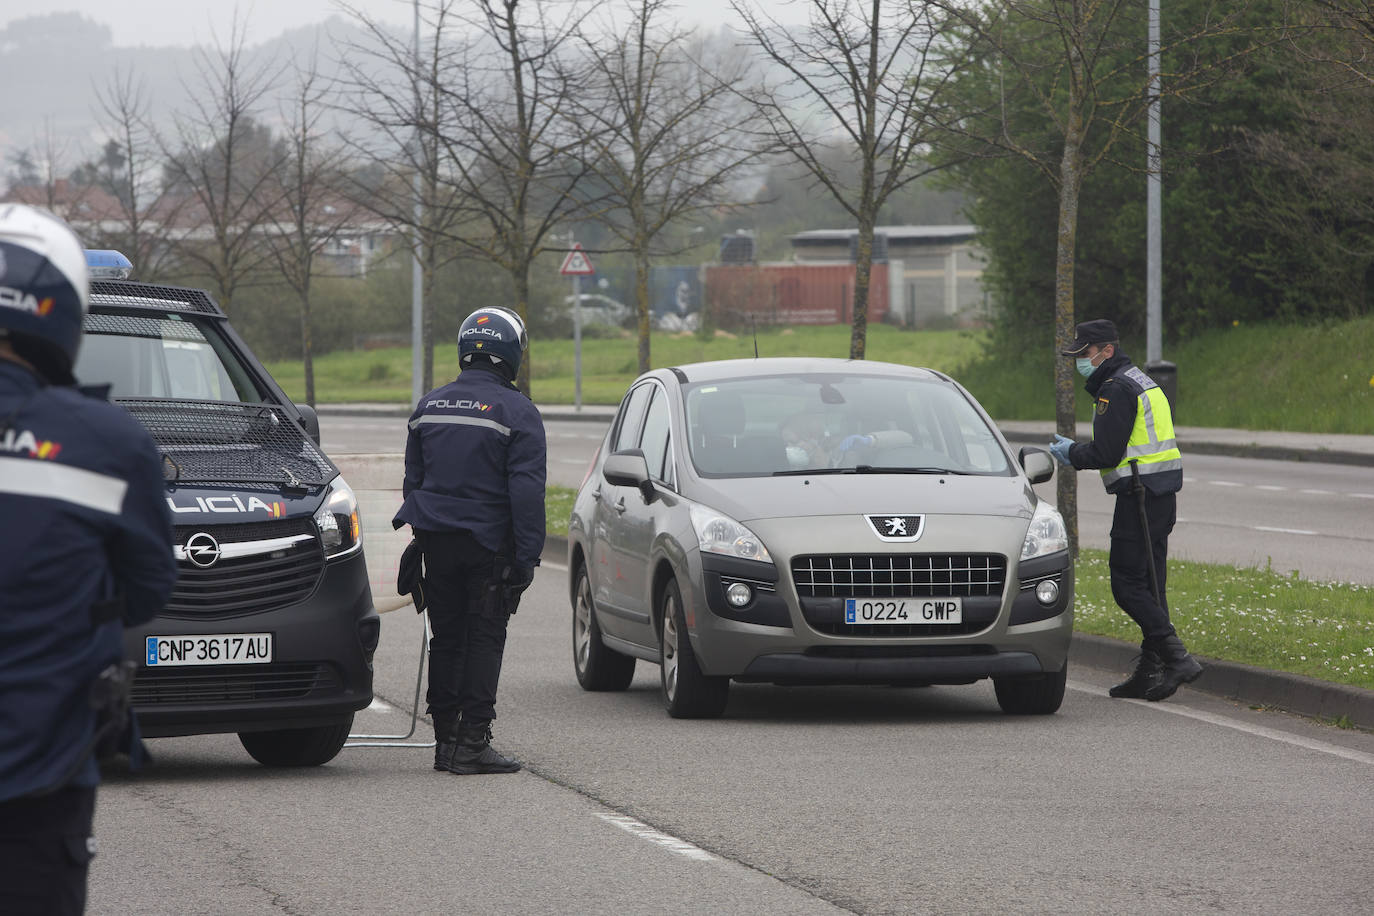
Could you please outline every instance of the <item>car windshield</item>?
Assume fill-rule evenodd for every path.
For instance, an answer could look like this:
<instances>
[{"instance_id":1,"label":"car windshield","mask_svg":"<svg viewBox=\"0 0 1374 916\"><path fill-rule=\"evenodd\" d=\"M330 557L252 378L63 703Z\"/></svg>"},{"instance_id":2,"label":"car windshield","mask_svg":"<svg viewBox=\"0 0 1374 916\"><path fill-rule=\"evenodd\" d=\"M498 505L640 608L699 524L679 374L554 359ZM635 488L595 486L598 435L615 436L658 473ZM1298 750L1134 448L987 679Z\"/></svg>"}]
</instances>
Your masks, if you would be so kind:
<instances>
[{"instance_id":1,"label":"car windshield","mask_svg":"<svg viewBox=\"0 0 1374 916\"><path fill-rule=\"evenodd\" d=\"M714 381L687 388L686 397L689 452L697 472L708 477L744 477L854 473L1012 475L1006 454L982 416L958 389L941 381L885 376L830 373L772 376Z\"/></svg>"},{"instance_id":2,"label":"car windshield","mask_svg":"<svg viewBox=\"0 0 1374 916\"><path fill-rule=\"evenodd\" d=\"M113 313L92 313L85 318L85 334L73 372L83 385L111 385L110 396L117 399L143 399L147 398L255 403L262 400L249 376L208 321L176 315L136 315Z\"/></svg>"}]
</instances>

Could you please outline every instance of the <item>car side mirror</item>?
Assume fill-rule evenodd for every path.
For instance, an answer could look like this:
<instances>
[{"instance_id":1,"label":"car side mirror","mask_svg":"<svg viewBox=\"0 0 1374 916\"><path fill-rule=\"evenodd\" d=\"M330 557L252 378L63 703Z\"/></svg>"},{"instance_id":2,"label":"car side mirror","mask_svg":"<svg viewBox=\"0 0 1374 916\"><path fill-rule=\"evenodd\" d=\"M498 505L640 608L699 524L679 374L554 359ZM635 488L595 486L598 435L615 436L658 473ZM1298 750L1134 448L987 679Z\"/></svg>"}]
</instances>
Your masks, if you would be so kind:
<instances>
[{"instance_id":1,"label":"car side mirror","mask_svg":"<svg viewBox=\"0 0 1374 916\"><path fill-rule=\"evenodd\" d=\"M1048 481L1052 478L1054 470L1054 462L1052 457L1046 450L1036 447L1027 446L1021 448L1018 454L1018 461L1032 484L1036 484Z\"/></svg>"},{"instance_id":2,"label":"car side mirror","mask_svg":"<svg viewBox=\"0 0 1374 916\"><path fill-rule=\"evenodd\" d=\"M657 497L648 472L647 462L641 449L629 449L612 453L606 458L602 470L603 476L611 485L633 487L639 490L646 503L651 503Z\"/></svg>"},{"instance_id":3,"label":"car side mirror","mask_svg":"<svg viewBox=\"0 0 1374 916\"><path fill-rule=\"evenodd\" d=\"M296 407L300 414L300 421L303 428L317 446L321 445L321 435L318 414L314 407L307 404L297 404Z\"/></svg>"}]
</instances>

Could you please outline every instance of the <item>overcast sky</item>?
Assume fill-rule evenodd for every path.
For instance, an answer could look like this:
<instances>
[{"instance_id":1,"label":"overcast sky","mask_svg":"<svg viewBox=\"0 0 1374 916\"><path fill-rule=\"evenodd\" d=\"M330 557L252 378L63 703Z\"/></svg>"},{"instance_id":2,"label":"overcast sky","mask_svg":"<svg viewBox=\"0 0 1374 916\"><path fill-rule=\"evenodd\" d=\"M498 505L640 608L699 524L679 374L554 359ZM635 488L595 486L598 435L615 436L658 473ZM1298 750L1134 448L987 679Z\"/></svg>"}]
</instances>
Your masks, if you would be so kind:
<instances>
[{"instance_id":1,"label":"overcast sky","mask_svg":"<svg viewBox=\"0 0 1374 916\"><path fill-rule=\"evenodd\" d=\"M184 46L211 42L213 35L227 36L236 6L246 23L249 46L273 38L286 30L317 23L342 12L342 4L333 0L238 0L163 0L50 0L45 4L36 4L29 0L0 0L0 28L13 20L49 12L75 11L110 27L115 46ZM685 25L706 25L713 28L735 20L728 0L683 0L672 13ZM408 29L413 21L413 0L348 0L348 4L374 19ZM764 0L758 5L784 9L784 0Z\"/></svg>"}]
</instances>

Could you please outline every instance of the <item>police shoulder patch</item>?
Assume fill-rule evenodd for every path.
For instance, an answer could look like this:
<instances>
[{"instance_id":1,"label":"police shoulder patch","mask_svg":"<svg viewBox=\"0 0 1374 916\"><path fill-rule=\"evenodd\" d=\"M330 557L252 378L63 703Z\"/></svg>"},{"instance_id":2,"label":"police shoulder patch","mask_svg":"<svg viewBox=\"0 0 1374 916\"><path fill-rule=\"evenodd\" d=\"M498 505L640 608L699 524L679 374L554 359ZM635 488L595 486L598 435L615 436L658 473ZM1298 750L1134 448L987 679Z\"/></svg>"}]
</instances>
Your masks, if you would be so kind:
<instances>
[{"instance_id":1,"label":"police shoulder patch","mask_svg":"<svg viewBox=\"0 0 1374 916\"><path fill-rule=\"evenodd\" d=\"M1095 409L1097 415L1104 415L1108 407L1109 403L1109 399L1105 398L1098 398L1096 402Z\"/></svg>"}]
</instances>

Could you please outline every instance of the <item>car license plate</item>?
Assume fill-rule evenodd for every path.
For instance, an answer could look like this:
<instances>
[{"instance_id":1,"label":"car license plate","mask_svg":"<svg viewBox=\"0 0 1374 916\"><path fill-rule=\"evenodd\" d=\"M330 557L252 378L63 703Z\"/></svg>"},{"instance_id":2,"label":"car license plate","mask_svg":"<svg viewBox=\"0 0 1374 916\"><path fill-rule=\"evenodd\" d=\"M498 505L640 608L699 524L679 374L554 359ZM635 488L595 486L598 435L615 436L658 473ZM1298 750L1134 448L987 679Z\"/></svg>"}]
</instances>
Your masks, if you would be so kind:
<instances>
[{"instance_id":1,"label":"car license plate","mask_svg":"<svg viewBox=\"0 0 1374 916\"><path fill-rule=\"evenodd\" d=\"M881 599L845 598L845 623L850 624L873 624L884 625L907 624L962 624L962 607L960 597L933 599L912 598L887 600Z\"/></svg>"},{"instance_id":2,"label":"car license plate","mask_svg":"<svg viewBox=\"0 0 1374 916\"><path fill-rule=\"evenodd\" d=\"M272 633L230 634L163 636L147 636L145 662L147 666L154 667L268 663L272 661L273 639Z\"/></svg>"}]
</instances>

